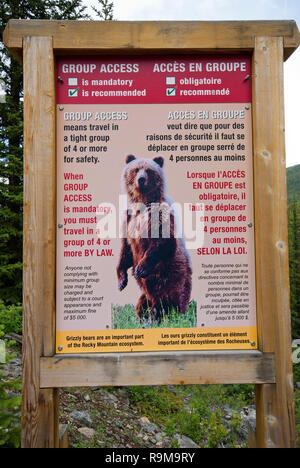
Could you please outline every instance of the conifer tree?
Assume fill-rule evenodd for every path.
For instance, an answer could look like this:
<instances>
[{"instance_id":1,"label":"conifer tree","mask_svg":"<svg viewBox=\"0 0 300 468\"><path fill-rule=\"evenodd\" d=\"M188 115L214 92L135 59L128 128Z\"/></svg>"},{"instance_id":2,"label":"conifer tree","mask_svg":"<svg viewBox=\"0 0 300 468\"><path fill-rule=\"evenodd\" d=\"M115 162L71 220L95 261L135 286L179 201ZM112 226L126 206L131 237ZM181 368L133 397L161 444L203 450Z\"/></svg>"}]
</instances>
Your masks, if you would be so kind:
<instances>
[{"instance_id":1,"label":"conifer tree","mask_svg":"<svg viewBox=\"0 0 300 468\"><path fill-rule=\"evenodd\" d=\"M109 21L113 20L113 2L111 2L108 0L98 0L99 6L100 6L100 10L99 10L93 6L92 8L99 18L100 18L105 21Z\"/></svg>"},{"instance_id":2,"label":"conifer tree","mask_svg":"<svg viewBox=\"0 0 300 468\"><path fill-rule=\"evenodd\" d=\"M300 202L295 200L289 204L288 214L289 228L289 253L290 275L290 296L292 320L292 328L293 338L300 338Z\"/></svg>"},{"instance_id":3,"label":"conifer tree","mask_svg":"<svg viewBox=\"0 0 300 468\"><path fill-rule=\"evenodd\" d=\"M22 67L10 54L1 42L0 47L0 80L6 94L5 102L0 102L0 298L7 303L21 302L22 292L22 224L23 172L23 136ZM85 18L86 7L81 0L2 0L0 7L0 27L1 37L9 19L42 19L71 20Z\"/></svg>"}]
</instances>

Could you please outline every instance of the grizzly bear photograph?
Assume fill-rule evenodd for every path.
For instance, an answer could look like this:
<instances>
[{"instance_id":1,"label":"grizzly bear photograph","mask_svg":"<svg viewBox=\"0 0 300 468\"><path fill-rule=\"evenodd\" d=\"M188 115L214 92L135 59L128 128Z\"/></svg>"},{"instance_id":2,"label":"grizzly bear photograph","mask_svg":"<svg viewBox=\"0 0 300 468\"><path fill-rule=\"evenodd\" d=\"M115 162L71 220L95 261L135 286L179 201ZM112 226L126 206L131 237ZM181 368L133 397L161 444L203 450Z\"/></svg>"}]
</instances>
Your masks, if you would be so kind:
<instances>
[{"instance_id":1,"label":"grizzly bear photograph","mask_svg":"<svg viewBox=\"0 0 300 468\"><path fill-rule=\"evenodd\" d=\"M163 157L156 157L152 159L137 158L133 155L127 155L122 176L123 189L128 198L128 205L123 222L122 243L119 262L117 267L118 287L121 292L128 285L128 270L132 267L132 273L142 292L135 308L139 320L151 320L159 324L164 316L168 314L170 310L175 310L180 314L185 314L189 305L192 286L192 269L190 256L182 236L176 234L176 215L174 211L172 200L167 196L167 183Z\"/></svg>"}]
</instances>

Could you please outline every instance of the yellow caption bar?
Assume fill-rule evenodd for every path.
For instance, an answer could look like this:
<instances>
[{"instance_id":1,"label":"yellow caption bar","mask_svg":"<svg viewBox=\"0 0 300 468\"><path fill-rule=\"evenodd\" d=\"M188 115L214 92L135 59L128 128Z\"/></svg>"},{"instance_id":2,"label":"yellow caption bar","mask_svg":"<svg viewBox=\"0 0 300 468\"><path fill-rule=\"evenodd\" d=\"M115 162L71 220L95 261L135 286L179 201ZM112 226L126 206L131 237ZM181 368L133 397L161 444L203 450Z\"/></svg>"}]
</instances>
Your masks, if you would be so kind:
<instances>
[{"instance_id":1,"label":"yellow caption bar","mask_svg":"<svg viewBox=\"0 0 300 468\"><path fill-rule=\"evenodd\" d=\"M81 331L58 331L56 337L56 352L64 354L75 353L135 352L152 351L175 351L210 350L240 350L257 349L257 331L256 327L229 327L227 328L200 328L148 329Z\"/></svg>"}]
</instances>

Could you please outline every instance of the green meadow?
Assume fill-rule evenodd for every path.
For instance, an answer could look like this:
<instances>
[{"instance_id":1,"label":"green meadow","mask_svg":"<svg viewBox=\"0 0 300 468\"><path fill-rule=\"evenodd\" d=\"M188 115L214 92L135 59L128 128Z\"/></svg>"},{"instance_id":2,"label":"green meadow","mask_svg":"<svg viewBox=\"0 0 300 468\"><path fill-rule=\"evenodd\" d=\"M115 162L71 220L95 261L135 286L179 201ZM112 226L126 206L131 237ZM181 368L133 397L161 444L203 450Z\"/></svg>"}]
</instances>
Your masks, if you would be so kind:
<instances>
[{"instance_id":1,"label":"green meadow","mask_svg":"<svg viewBox=\"0 0 300 468\"><path fill-rule=\"evenodd\" d=\"M174 308L163 311L161 323L159 323L151 318L150 316L142 322L140 322L133 305L129 304L122 306L113 306L113 312L114 316L113 319L114 329L130 329L153 328L182 328L197 327L197 314L196 303L195 301L191 301L185 314L181 314Z\"/></svg>"}]
</instances>

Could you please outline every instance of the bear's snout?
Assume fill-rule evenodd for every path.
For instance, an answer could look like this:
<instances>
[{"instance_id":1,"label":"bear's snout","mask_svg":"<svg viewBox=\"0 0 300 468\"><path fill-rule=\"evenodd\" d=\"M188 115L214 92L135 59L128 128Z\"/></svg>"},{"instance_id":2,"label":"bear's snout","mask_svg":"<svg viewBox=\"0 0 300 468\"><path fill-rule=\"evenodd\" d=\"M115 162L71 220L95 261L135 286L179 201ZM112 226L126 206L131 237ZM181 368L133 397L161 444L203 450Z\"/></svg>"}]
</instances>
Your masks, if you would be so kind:
<instances>
[{"instance_id":1,"label":"bear's snout","mask_svg":"<svg viewBox=\"0 0 300 468\"><path fill-rule=\"evenodd\" d=\"M142 176L138 178L138 183L139 187L144 187L146 183L146 177Z\"/></svg>"},{"instance_id":2,"label":"bear's snout","mask_svg":"<svg viewBox=\"0 0 300 468\"><path fill-rule=\"evenodd\" d=\"M138 175L136 181L137 185L140 190L143 190L145 187L147 183L147 179L146 174L144 171L141 171Z\"/></svg>"}]
</instances>

